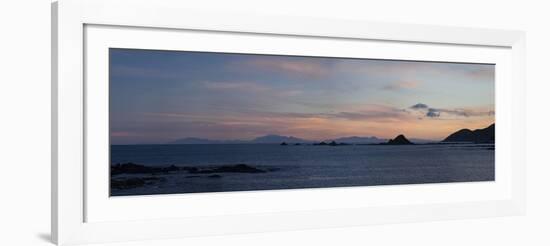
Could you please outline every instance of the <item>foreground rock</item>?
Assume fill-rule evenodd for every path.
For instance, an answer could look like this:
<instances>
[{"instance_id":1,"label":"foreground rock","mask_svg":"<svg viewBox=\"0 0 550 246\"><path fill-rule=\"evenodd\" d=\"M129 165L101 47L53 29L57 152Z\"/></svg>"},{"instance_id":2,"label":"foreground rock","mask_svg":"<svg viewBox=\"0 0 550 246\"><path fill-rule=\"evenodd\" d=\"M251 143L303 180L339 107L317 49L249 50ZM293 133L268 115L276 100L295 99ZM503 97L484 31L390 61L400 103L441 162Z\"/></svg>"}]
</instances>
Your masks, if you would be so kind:
<instances>
[{"instance_id":1,"label":"foreground rock","mask_svg":"<svg viewBox=\"0 0 550 246\"><path fill-rule=\"evenodd\" d=\"M154 167L141 165L133 163L125 163L123 164L118 164L111 166L111 176L114 176L122 174L158 174L181 171L184 171L191 174L224 173L264 173L268 171L254 167L244 164L225 165L217 166L195 167L180 167L173 165L166 167ZM269 169L269 171L275 170L277 169Z\"/></svg>"},{"instance_id":2,"label":"foreground rock","mask_svg":"<svg viewBox=\"0 0 550 246\"><path fill-rule=\"evenodd\" d=\"M173 165L166 167L153 167L141 165L133 163L123 163L125 164L120 164L112 165L110 169L110 171L111 175L126 174L145 174L164 173L176 171L178 171L181 169L178 167Z\"/></svg>"},{"instance_id":3,"label":"foreground rock","mask_svg":"<svg viewBox=\"0 0 550 246\"><path fill-rule=\"evenodd\" d=\"M391 139L385 144L390 145L412 145L413 143L408 140L405 136L401 134L402 135L400 135L393 139Z\"/></svg>"},{"instance_id":4,"label":"foreground rock","mask_svg":"<svg viewBox=\"0 0 550 246\"><path fill-rule=\"evenodd\" d=\"M244 164L237 164L235 165L226 165L215 167L195 168L197 167L191 168L190 167L187 171L190 173L198 174L203 173L264 173L267 171L260 169Z\"/></svg>"},{"instance_id":5,"label":"foreground rock","mask_svg":"<svg viewBox=\"0 0 550 246\"><path fill-rule=\"evenodd\" d=\"M111 176L110 185L111 189L121 190L122 189L131 189L166 181L166 177L156 177L155 174L174 173L178 172L192 174L194 175L182 175L186 178L206 178L219 179L224 177L218 173L264 173L279 170L276 168L270 168L264 170L244 164L227 165L204 167L180 167L173 165L166 167L153 167L141 165L133 163L125 163L111 166ZM131 176L116 176L121 174L131 174ZM201 174L210 174L208 175L199 175Z\"/></svg>"},{"instance_id":6,"label":"foreground rock","mask_svg":"<svg viewBox=\"0 0 550 246\"><path fill-rule=\"evenodd\" d=\"M165 179L164 178L152 177L131 177L133 178L111 179L110 182L110 187L113 189L128 189L135 188L143 186L147 184L153 184L160 181L165 181Z\"/></svg>"}]
</instances>

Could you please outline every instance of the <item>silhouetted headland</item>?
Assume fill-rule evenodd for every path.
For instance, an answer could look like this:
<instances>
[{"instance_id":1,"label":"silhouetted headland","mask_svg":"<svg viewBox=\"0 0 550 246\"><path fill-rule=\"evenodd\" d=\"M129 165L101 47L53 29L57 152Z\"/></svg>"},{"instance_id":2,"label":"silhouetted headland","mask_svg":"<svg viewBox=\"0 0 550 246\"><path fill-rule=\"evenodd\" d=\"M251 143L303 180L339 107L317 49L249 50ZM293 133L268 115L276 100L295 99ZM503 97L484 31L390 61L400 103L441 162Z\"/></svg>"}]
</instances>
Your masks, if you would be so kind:
<instances>
[{"instance_id":1,"label":"silhouetted headland","mask_svg":"<svg viewBox=\"0 0 550 246\"><path fill-rule=\"evenodd\" d=\"M478 129L473 131L469 129L462 129L450 135L441 142L458 142L481 143L495 143L495 123L483 129Z\"/></svg>"}]
</instances>

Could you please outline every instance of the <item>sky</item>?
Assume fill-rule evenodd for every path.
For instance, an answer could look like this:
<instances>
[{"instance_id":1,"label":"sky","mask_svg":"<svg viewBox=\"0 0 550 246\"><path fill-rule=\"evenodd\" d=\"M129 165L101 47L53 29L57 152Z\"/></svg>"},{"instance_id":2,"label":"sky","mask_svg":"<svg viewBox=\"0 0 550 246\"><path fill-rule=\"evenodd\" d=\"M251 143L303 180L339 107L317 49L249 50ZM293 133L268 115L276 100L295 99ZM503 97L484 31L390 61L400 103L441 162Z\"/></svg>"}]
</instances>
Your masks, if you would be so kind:
<instances>
[{"instance_id":1,"label":"sky","mask_svg":"<svg viewBox=\"0 0 550 246\"><path fill-rule=\"evenodd\" d=\"M112 49L110 51L109 79L110 87L110 136L112 144L166 143L178 139L190 137L221 140L246 140L269 134L291 136L312 140L322 140L352 136L375 136L381 138L392 138L400 134L413 138L440 140L457 130L465 128L474 129L485 128L494 122L494 64L476 64L317 57L284 56L266 55L123 49Z\"/></svg>"}]
</instances>

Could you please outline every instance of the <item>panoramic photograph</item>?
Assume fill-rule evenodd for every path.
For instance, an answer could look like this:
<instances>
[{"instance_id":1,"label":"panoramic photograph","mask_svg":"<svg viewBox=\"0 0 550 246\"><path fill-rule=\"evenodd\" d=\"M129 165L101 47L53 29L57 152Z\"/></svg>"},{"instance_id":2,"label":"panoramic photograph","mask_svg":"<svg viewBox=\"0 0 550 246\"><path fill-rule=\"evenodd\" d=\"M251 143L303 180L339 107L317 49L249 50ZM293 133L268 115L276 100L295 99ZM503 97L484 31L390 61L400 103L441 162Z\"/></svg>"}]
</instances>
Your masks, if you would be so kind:
<instances>
[{"instance_id":1,"label":"panoramic photograph","mask_svg":"<svg viewBox=\"0 0 550 246\"><path fill-rule=\"evenodd\" d=\"M117 196L323 188L491 181L495 181L495 64L391 60L327 57L129 49L110 48L109 56L110 196Z\"/></svg>"}]
</instances>

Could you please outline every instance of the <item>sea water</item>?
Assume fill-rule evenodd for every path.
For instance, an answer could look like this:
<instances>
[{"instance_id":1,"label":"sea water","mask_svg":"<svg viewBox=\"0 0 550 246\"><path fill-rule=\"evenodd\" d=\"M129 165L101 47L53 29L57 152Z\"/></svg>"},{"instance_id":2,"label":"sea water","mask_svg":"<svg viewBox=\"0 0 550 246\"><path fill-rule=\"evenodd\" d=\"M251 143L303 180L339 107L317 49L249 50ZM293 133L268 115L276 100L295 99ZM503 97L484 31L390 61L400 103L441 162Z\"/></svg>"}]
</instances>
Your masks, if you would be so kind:
<instances>
[{"instance_id":1,"label":"sea water","mask_svg":"<svg viewBox=\"0 0 550 246\"><path fill-rule=\"evenodd\" d=\"M481 181L493 181L495 177L495 156L494 145L458 144L390 145L349 145L335 146L293 145L283 146L276 144L187 144L183 145L111 145L111 164L131 162L142 165L162 167L172 165L193 167L244 164L257 168L271 171L263 173L219 173L215 178L207 174L193 175L183 172L155 174L162 177L164 181L129 189L111 189L111 195L135 195L210 192L242 191L305 188L315 188L432 183Z\"/></svg>"}]
</instances>

